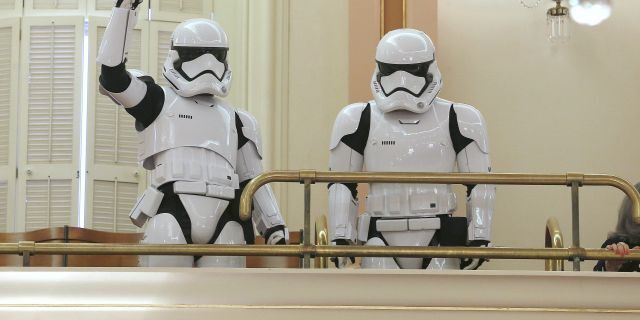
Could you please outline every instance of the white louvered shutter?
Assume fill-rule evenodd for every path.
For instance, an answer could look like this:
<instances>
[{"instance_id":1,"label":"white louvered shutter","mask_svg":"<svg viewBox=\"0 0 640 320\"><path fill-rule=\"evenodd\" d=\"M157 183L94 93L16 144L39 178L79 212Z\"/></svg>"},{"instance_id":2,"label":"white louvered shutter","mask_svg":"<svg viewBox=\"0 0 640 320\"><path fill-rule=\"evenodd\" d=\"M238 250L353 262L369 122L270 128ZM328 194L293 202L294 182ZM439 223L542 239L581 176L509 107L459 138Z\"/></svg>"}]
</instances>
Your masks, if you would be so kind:
<instances>
[{"instance_id":1,"label":"white louvered shutter","mask_svg":"<svg viewBox=\"0 0 640 320\"><path fill-rule=\"evenodd\" d=\"M22 4L22 0L0 0L0 17L18 17L22 15L22 9L23 5Z\"/></svg>"},{"instance_id":2,"label":"white louvered shutter","mask_svg":"<svg viewBox=\"0 0 640 320\"><path fill-rule=\"evenodd\" d=\"M0 74L4 75L0 79L0 232L13 231L13 224L15 208L14 198L16 182L17 136L18 92L18 70L15 66L19 63L19 18L9 18L0 20L0 43L4 44L0 48Z\"/></svg>"},{"instance_id":3,"label":"white louvered shutter","mask_svg":"<svg viewBox=\"0 0 640 320\"><path fill-rule=\"evenodd\" d=\"M101 16L106 17L110 17L115 0L87 0L87 12L89 17L96 17ZM148 12L149 0L145 0L138 6L139 18L141 20L148 20Z\"/></svg>"},{"instance_id":4,"label":"white louvered shutter","mask_svg":"<svg viewBox=\"0 0 640 320\"><path fill-rule=\"evenodd\" d=\"M163 75L163 66L169 50L171 46L171 36L175 27L179 24L168 22L162 22L150 21L150 43L149 47L150 49L149 56L150 58L149 63L150 73L157 83L164 86L170 86L170 85Z\"/></svg>"},{"instance_id":5,"label":"white louvered shutter","mask_svg":"<svg viewBox=\"0 0 640 320\"><path fill-rule=\"evenodd\" d=\"M24 16L36 16L49 15L53 16L66 15L74 15L72 16L80 15L84 16L86 13L86 0L24 0Z\"/></svg>"},{"instance_id":6,"label":"white louvered shutter","mask_svg":"<svg viewBox=\"0 0 640 320\"><path fill-rule=\"evenodd\" d=\"M8 232L8 214L7 210L8 204L8 185L6 180L0 180L0 232Z\"/></svg>"},{"instance_id":7,"label":"white louvered shutter","mask_svg":"<svg viewBox=\"0 0 640 320\"><path fill-rule=\"evenodd\" d=\"M182 21L193 18L210 18L212 10L212 0L150 0L151 16L151 21L183 22Z\"/></svg>"},{"instance_id":8,"label":"white louvered shutter","mask_svg":"<svg viewBox=\"0 0 640 320\"><path fill-rule=\"evenodd\" d=\"M96 10L102 10L111 11L114 5L114 1L112 0L93 0L95 1L91 1L96 4L95 5Z\"/></svg>"},{"instance_id":9,"label":"white louvered shutter","mask_svg":"<svg viewBox=\"0 0 640 320\"><path fill-rule=\"evenodd\" d=\"M82 52L83 17L31 17L23 19L22 27L23 33L20 69L22 77L20 93L21 109L19 132L21 144L18 178L18 212L25 215L16 220L17 229L33 230L39 228L69 225L77 225L78 174L80 127L82 72L81 68Z\"/></svg>"},{"instance_id":10,"label":"white louvered shutter","mask_svg":"<svg viewBox=\"0 0 640 320\"><path fill-rule=\"evenodd\" d=\"M89 73L90 80L88 113L87 176L86 203L86 227L103 231L120 232L135 232L137 229L128 218L128 213L134 205L138 195L146 187L144 170L138 166L137 155L138 144L133 117L107 97L98 92L99 65L94 62L106 28L107 19L91 17L89 26L90 56L89 65L97 67ZM132 31L127 65L127 69L147 69L148 61L148 21L139 21L138 27Z\"/></svg>"}]
</instances>

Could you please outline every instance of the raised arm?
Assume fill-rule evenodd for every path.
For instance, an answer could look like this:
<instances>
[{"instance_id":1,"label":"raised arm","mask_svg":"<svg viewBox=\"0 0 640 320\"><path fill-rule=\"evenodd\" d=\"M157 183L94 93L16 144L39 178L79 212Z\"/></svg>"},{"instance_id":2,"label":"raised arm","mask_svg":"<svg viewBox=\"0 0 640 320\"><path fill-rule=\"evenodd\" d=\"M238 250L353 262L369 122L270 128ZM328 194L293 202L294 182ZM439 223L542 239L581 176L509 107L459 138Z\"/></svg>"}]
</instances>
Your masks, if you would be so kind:
<instances>
[{"instance_id":1,"label":"raised arm","mask_svg":"<svg viewBox=\"0 0 640 320\"><path fill-rule=\"evenodd\" d=\"M116 103L123 106L128 113L132 115L143 128L149 126L161 112L164 101L164 93L161 87L154 83L153 79L135 70L126 71L125 65L132 31L136 24L138 16L137 7L142 1L136 0L118 0L112 11L112 15L103 37L96 62L101 63L100 92L108 96Z\"/></svg>"}]
</instances>

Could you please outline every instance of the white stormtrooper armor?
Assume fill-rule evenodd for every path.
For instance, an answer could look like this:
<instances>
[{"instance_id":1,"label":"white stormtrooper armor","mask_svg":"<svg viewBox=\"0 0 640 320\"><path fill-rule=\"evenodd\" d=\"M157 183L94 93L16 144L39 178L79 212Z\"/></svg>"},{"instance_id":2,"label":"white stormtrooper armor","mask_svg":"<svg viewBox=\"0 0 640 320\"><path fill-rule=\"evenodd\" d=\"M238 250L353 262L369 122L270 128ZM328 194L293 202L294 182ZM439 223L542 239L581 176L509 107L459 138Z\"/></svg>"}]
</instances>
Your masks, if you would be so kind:
<instances>
[{"instance_id":1,"label":"white stormtrooper armor","mask_svg":"<svg viewBox=\"0 0 640 320\"><path fill-rule=\"evenodd\" d=\"M137 18L136 8L140 2L136 0L118 0L102 42L97 60L103 66L100 80L101 92L111 98L135 118L139 141L139 159L150 173L150 186L140 198L130 214L133 223L140 227L146 224L143 243L170 244L242 244L254 242L254 222L258 231L265 237L268 244L285 244L288 239L288 234L270 186L261 187L254 197L253 223L240 221L238 214L238 201L243 187L248 181L262 172L260 135L256 120L247 112L235 109L220 98L228 94L231 81L231 71L227 63L228 40L224 31L216 22L205 19L188 20L178 25L172 36L172 45L164 66L164 75L173 87L160 87L149 77L136 70L126 70L127 41ZM143 256L140 261L143 266L178 266L245 267L245 257L196 257L178 256Z\"/></svg>"},{"instance_id":2,"label":"white stormtrooper armor","mask_svg":"<svg viewBox=\"0 0 640 320\"><path fill-rule=\"evenodd\" d=\"M453 172L457 166L459 172L490 172L489 148L485 123L481 114L471 106L450 102L436 97L442 86L442 79L435 60L435 49L430 39L421 30L401 29L387 33L379 43L376 54L377 66L374 72L371 85L374 101L349 105L340 112L335 122L330 145L330 170L337 171L405 172ZM437 245L442 246L489 245L491 222L494 205L495 189L493 185L467 186L467 218L450 217L456 208L456 198L449 185L409 184L392 184L372 183L367 198L366 213L358 217L356 184L333 184L329 186L329 238L336 244L362 243L378 246L420 246ZM463 259L363 258L362 268L382 268L475 269L482 263L481 259ZM335 259L337 265L345 264L346 258Z\"/></svg>"}]
</instances>

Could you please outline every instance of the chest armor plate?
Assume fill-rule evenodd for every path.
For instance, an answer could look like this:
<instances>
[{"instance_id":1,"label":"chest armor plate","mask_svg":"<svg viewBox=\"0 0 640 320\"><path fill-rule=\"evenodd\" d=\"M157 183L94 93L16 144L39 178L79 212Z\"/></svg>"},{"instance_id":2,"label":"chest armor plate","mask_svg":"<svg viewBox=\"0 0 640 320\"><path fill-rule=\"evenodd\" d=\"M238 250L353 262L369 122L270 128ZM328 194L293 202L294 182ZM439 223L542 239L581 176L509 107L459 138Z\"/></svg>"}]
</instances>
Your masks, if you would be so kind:
<instances>
[{"instance_id":1,"label":"chest armor plate","mask_svg":"<svg viewBox=\"0 0 640 320\"><path fill-rule=\"evenodd\" d=\"M371 118L371 126L368 140L364 155L367 171L387 172L392 171L419 172L450 172L454 169L456 157L449 133L448 109L438 110L432 108L425 113L419 114L403 111L399 111L387 113L383 113L372 107Z\"/></svg>"},{"instance_id":2,"label":"chest armor plate","mask_svg":"<svg viewBox=\"0 0 640 320\"><path fill-rule=\"evenodd\" d=\"M426 112L421 114L404 111L398 111L383 113L372 107L370 132L364 154L366 171L389 172L451 172L455 169L456 157L449 131L448 107L436 105ZM455 209L456 205L455 195L448 185L402 184L383 184L375 183L370 185L370 190L367 200L367 209L372 216L392 216L401 217L430 216L449 213Z\"/></svg>"},{"instance_id":3,"label":"chest armor plate","mask_svg":"<svg viewBox=\"0 0 640 320\"><path fill-rule=\"evenodd\" d=\"M174 93L172 89L163 88L165 95L165 102L160 114L151 125L138 134L139 140L139 159L146 165L153 156L159 153L170 149L182 147L195 147L207 149L218 154L228 161L231 166L235 168L237 151L237 133L235 125L235 113L233 109L225 105L221 100L213 98L206 98L202 99L181 97Z\"/></svg>"}]
</instances>

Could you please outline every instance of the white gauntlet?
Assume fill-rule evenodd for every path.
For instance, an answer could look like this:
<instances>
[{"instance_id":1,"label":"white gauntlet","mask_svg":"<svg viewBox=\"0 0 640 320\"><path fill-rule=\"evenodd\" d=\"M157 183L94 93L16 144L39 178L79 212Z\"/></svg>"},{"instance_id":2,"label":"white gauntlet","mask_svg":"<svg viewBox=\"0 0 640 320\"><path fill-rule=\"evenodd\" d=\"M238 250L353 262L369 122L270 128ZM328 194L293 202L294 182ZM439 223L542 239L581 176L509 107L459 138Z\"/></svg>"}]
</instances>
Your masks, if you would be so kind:
<instances>
[{"instance_id":1,"label":"white gauntlet","mask_svg":"<svg viewBox=\"0 0 640 320\"><path fill-rule=\"evenodd\" d=\"M137 0L119 0L116 4L112 11L112 15L103 37L99 50L97 61L100 64L112 67L119 65L125 61L127 56L130 39L130 34L137 22L138 12L134 9L142 2Z\"/></svg>"}]
</instances>

